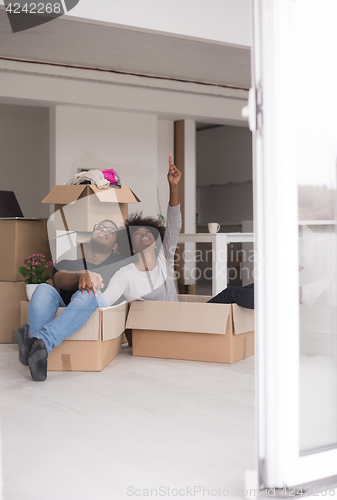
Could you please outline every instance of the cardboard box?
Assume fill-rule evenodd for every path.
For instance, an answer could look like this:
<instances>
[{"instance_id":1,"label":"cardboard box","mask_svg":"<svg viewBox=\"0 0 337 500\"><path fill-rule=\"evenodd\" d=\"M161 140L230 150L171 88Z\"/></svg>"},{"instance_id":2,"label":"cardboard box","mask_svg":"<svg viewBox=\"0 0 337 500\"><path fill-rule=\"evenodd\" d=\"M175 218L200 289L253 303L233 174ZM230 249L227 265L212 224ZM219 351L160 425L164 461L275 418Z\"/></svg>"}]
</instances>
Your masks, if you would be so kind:
<instances>
[{"instance_id":1,"label":"cardboard box","mask_svg":"<svg viewBox=\"0 0 337 500\"><path fill-rule=\"evenodd\" d=\"M20 305L21 301L26 300L26 286L24 282L6 282L0 281L0 301L1 305L0 312L0 343L15 343L14 335L15 331L21 326L20 319Z\"/></svg>"},{"instance_id":2,"label":"cardboard box","mask_svg":"<svg viewBox=\"0 0 337 500\"><path fill-rule=\"evenodd\" d=\"M57 347L52 350L48 358L48 371L100 371L112 361L121 352L122 339L122 335L125 329L125 324L128 307L127 302L107 308L99 308L93 313L85 325ZM27 323L27 309L28 301L21 302L21 324ZM55 316L60 315L65 308L59 308Z\"/></svg>"},{"instance_id":3,"label":"cardboard box","mask_svg":"<svg viewBox=\"0 0 337 500\"><path fill-rule=\"evenodd\" d=\"M23 260L31 255L40 253L45 255L47 262L51 260L51 256L48 238L47 227L47 221L39 219L19 219L14 218L10 219L0 219L0 253L1 257L0 264L0 281L23 281L24 279L19 272L18 268L24 265Z\"/></svg>"},{"instance_id":4,"label":"cardboard box","mask_svg":"<svg viewBox=\"0 0 337 500\"><path fill-rule=\"evenodd\" d=\"M211 297L205 296L179 295L179 302L134 301L131 304L125 328L132 328L132 343L133 355L140 356L225 363L233 363L254 355L254 311L237 306L239 305L206 303Z\"/></svg>"},{"instance_id":5,"label":"cardboard box","mask_svg":"<svg viewBox=\"0 0 337 500\"><path fill-rule=\"evenodd\" d=\"M138 203L140 200L127 185L123 185L120 189L112 188L100 189L94 185L57 185L52 190L43 200L42 203L55 204L54 223L54 228L58 230L69 230L79 232L91 232L95 224L105 219L112 219L118 226L122 225L124 220L128 218L128 204L133 203Z\"/></svg>"}]
</instances>

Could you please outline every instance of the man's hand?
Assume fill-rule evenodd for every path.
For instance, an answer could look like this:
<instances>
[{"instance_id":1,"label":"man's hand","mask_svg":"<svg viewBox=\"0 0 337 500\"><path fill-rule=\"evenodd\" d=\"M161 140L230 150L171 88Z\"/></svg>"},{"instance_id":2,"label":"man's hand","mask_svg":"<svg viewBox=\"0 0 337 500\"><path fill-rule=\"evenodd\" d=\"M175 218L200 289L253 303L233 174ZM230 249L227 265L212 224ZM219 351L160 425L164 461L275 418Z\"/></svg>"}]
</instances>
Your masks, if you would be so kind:
<instances>
[{"instance_id":1,"label":"man's hand","mask_svg":"<svg viewBox=\"0 0 337 500\"><path fill-rule=\"evenodd\" d=\"M168 181L171 187L172 186L177 186L179 182L181 177L181 173L173 163L172 160L172 154L170 154L169 157L169 171L167 175Z\"/></svg>"},{"instance_id":2,"label":"man's hand","mask_svg":"<svg viewBox=\"0 0 337 500\"><path fill-rule=\"evenodd\" d=\"M104 288L104 284L102 276L100 274L90 271L88 271L93 285L96 291L97 292L101 291L102 288Z\"/></svg>"},{"instance_id":3,"label":"man's hand","mask_svg":"<svg viewBox=\"0 0 337 500\"><path fill-rule=\"evenodd\" d=\"M104 287L103 279L101 275L97 273L89 271L85 271L84 273L81 273L79 277L78 288L80 290L81 290L83 294L86 289L90 295L92 290L94 294L97 297L97 293Z\"/></svg>"}]
</instances>

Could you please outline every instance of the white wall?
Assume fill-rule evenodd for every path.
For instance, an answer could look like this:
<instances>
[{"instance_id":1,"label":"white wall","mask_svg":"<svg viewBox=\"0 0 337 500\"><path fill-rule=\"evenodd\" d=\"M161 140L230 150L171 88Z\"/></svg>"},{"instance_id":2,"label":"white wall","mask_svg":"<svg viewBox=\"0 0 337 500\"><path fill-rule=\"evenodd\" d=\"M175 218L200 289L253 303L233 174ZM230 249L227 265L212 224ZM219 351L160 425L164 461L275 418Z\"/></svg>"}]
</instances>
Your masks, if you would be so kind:
<instances>
[{"instance_id":1,"label":"white wall","mask_svg":"<svg viewBox=\"0 0 337 500\"><path fill-rule=\"evenodd\" d=\"M252 136L248 128L240 127L224 126L197 131L197 201L198 223L218 222L225 224L239 223L243 220L253 220L252 175Z\"/></svg>"},{"instance_id":2,"label":"white wall","mask_svg":"<svg viewBox=\"0 0 337 500\"><path fill-rule=\"evenodd\" d=\"M49 119L49 112L47 108L40 108L31 106L9 105L0 104L0 142L1 160L0 164L1 180L1 190L14 191L25 217L48 217L49 213L48 207L40 203L49 191L49 133L48 129Z\"/></svg>"},{"instance_id":3,"label":"white wall","mask_svg":"<svg viewBox=\"0 0 337 500\"><path fill-rule=\"evenodd\" d=\"M69 12L70 16L112 23L188 36L220 41L227 43L246 46L251 46L251 0L245 0L132 0L96 0L93 4L92 0L80 0L76 7Z\"/></svg>"},{"instance_id":4,"label":"white wall","mask_svg":"<svg viewBox=\"0 0 337 500\"><path fill-rule=\"evenodd\" d=\"M141 198L141 203L129 207L129 213L135 209L144 211L144 215L157 215L156 193L157 189L157 118L153 115L112 111L97 109L66 106L55 106L51 114L52 124L50 128L53 135L51 139L52 146L51 151L54 158L52 165L51 184L61 184L68 181L81 168L114 168L120 176L123 184L127 184Z\"/></svg>"}]
</instances>

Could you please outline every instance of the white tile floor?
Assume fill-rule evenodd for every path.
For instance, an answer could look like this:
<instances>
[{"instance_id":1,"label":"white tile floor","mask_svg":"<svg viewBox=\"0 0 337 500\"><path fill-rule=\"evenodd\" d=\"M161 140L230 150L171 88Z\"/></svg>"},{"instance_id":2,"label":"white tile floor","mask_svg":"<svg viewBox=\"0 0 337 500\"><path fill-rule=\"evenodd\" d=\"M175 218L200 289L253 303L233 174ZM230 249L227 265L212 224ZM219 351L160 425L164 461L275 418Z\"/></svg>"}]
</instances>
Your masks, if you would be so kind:
<instances>
[{"instance_id":1,"label":"white tile floor","mask_svg":"<svg viewBox=\"0 0 337 500\"><path fill-rule=\"evenodd\" d=\"M175 495L174 489L183 489L177 498L186 498L188 486L197 498L224 498L223 489L234 494L235 489L244 489L244 470L254 469L254 356L233 365L132 357L130 348L124 347L122 353L100 373L48 372L47 382L35 383L31 380L28 369L19 364L17 345L0 345L0 409L4 488L4 500L119 500L131 498L146 498L146 489L159 489L149 498L163 498ZM220 487L223 496L214 494Z\"/></svg>"}]
</instances>

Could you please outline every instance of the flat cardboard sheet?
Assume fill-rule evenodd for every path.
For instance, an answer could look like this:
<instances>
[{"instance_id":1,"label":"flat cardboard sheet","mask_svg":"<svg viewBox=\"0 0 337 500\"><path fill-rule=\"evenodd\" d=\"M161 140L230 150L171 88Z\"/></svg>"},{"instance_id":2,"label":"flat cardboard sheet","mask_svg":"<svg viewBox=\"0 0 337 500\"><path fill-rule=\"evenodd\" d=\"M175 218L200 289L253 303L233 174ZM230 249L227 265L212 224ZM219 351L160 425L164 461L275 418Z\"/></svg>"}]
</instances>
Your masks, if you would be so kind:
<instances>
[{"instance_id":1,"label":"flat cardboard sheet","mask_svg":"<svg viewBox=\"0 0 337 500\"><path fill-rule=\"evenodd\" d=\"M0 343L15 343L14 335L15 331L21 326L20 317L20 302L27 299L26 292L26 286L24 282L6 282L0 281L0 301L1 305L0 310Z\"/></svg>"}]
</instances>

